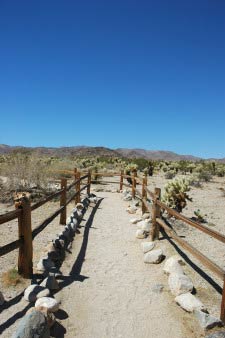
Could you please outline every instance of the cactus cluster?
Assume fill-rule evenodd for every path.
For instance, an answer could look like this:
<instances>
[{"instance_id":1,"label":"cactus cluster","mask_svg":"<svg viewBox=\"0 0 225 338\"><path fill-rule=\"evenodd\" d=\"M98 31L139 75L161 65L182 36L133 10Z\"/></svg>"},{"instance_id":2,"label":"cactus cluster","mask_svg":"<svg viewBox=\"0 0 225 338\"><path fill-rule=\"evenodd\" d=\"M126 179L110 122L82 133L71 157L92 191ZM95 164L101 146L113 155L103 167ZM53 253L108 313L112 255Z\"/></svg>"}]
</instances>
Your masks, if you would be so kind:
<instances>
[{"instance_id":1,"label":"cactus cluster","mask_svg":"<svg viewBox=\"0 0 225 338\"><path fill-rule=\"evenodd\" d=\"M166 184L164 188L164 193L162 197L162 202L166 203L165 204L179 212L182 212L182 209L186 206L187 200L192 201L192 200L188 195L187 193L190 189L189 182L182 178L180 179L174 179Z\"/></svg>"}]
</instances>

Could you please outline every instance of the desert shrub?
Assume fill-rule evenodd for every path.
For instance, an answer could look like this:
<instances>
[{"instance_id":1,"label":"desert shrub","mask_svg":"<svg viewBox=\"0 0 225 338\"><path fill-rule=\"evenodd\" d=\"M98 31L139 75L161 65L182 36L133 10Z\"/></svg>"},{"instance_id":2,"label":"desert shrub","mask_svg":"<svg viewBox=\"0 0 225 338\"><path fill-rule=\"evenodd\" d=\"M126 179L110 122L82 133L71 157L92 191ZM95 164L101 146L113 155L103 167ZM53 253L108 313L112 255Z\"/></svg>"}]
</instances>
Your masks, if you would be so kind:
<instances>
[{"instance_id":1,"label":"desert shrub","mask_svg":"<svg viewBox=\"0 0 225 338\"><path fill-rule=\"evenodd\" d=\"M173 179L176 175L176 171L174 170L170 170L166 172L164 176L165 176L166 179Z\"/></svg>"},{"instance_id":2,"label":"desert shrub","mask_svg":"<svg viewBox=\"0 0 225 338\"><path fill-rule=\"evenodd\" d=\"M212 177L211 173L207 171L202 171L198 173L198 177L201 182L207 182L211 181Z\"/></svg>"},{"instance_id":3,"label":"desert shrub","mask_svg":"<svg viewBox=\"0 0 225 338\"><path fill-rule=\"evenodd\" d=\"M35 187L42 188L46 186L47 180L47 166L45 162L40 158L36 155L25 154L21 153L16 153L9 156L3 167L2 171L4 175L8 178L7 183L7 187L12 190L16 190L30 188Z\"/></svg>"},{"instance_id":4,"label":"desert shrub","mask_svg":"<svg viewBox=\"0 0 225 338\"><path fill-rule=\"evenodd\" d=\"M15 268L13 268L3 273L1 278L3 285L7 287L14 286L15 286L23 281L21 276L19 275L17 269Z\"/></svg>"},{"instance_id":5,"label":"desert shrub","mask_svg":"<svg viewBox=\"0 0 225 338\"><path fill-rule=\"evenodd\" d=\"M162 200L165 204L179 212L181 212L184 207L186 206L187 202L187 200L191 201L192 200L188 195L187 193L190 189L189 183L187 180L183 179L173 179L173 180L167 183L164 188L164 192L162 196Z\"/></svg>"},{"instance_id":6,"label":"desert shrub","mask_svg":"<svg viewBox=\"0 0 225 338\"><path fill-rule=\"evenodd\" d=\"M203 213L199 210L201 209L198 209L195 211L194 212L195 217L198 222L204 223L206 222L205 217L208 215L204 214L206 215L201 214Z\"/></svg>"},{"instance_id":7,"label":"desert shrub","mask_svg":"<svg viewBox=\"0 0 225 338\"><path fill-rule=\"evenodd\" d=\"M202 186L201 182L199 178L198 173L195 173L190 176L189 177L188 182L189 180L189 185L190 185L197 188L201 188Z\"/></svg>"}]
</instances>

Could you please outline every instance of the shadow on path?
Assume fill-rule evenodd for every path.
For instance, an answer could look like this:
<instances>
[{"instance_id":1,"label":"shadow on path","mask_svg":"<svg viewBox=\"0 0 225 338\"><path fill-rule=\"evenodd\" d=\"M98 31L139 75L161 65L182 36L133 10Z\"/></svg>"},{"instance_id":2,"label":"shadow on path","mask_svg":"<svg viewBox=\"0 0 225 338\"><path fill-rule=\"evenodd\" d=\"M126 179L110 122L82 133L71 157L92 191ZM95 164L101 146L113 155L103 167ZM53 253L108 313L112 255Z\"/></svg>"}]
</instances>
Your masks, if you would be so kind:
<instances>
[{"instance_id":1,"label":"shadow on path","mask_svg":"<svg viewBox=\"0 0 225 338\"><path fill-rule=\"evenodd\" d=\"M88 243L90 229L92 229L92 227L94 216L98 209L103 199L102 197L96 204L93 208L91 213L84 227L85 228L83 236L83 241L81 246L80 251L74 264L70 272L69 276L61 276L57 279L59 279L63 280L59 285L61 289L69 285L75 281L83 282L85 279L89 278L89 277L81 275L81 271L82 267L84 261Z\"/></svg>"}]
</instances>

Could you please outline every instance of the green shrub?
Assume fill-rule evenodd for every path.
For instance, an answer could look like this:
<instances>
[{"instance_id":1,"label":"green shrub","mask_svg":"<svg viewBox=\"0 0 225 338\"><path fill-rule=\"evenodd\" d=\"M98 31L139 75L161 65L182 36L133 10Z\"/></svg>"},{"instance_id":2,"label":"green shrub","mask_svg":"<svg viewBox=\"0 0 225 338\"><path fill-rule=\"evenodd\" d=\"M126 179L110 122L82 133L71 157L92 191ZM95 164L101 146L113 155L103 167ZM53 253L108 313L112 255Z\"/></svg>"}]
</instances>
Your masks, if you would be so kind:
<instances>
[{"instance_id":1,"label":"green shrub","mask_svg":"<svg viewBox=\"0 0 225 338\"><path fill-rule=\"evenodd\" d=\"M192 201L192 200L188 195L187 193L190 189L189 183L187 180L183 179L173 179L173 180L167 183L164 188L164 192L162 196L162 200L165 204L179 212L182 212L182 209L186 206L187 202L186 203L187 200Z\"/></svg>"}]
</instances>

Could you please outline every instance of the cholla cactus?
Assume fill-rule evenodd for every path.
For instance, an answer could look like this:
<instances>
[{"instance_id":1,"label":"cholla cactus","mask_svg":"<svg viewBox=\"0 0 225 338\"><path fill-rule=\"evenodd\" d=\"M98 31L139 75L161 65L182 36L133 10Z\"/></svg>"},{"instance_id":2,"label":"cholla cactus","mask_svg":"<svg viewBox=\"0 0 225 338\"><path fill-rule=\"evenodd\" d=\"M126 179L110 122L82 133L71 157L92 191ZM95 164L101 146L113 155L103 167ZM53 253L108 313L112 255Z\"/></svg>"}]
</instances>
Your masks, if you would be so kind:
<instances>
[{"instance_id":1,"label":"cholla cactus","mask_svg":"<svg viewBox=\"0 0 225 338\"><path fill-rule=\"evenodd\" d=\"M187 200L191 201L192 199L188 196L187 192L190 190L189 183L187 180L183 179L173 179L173 180L167 183L164 188L164 193L162 197L162 201L170 207L174 209L179 212L183 211L182 210L186 205L186 200Z\"/></svg>"}]
</instances>

